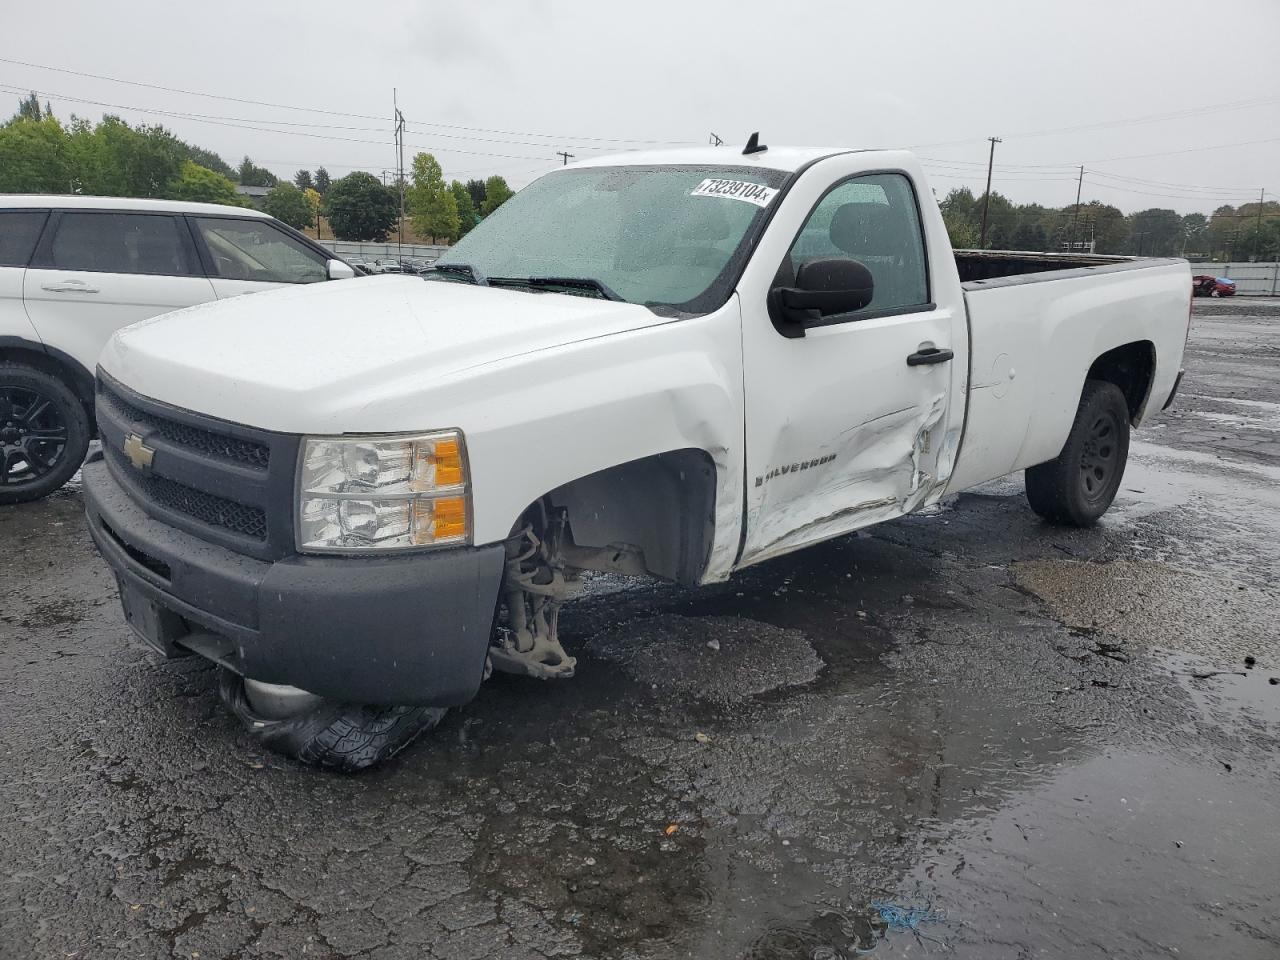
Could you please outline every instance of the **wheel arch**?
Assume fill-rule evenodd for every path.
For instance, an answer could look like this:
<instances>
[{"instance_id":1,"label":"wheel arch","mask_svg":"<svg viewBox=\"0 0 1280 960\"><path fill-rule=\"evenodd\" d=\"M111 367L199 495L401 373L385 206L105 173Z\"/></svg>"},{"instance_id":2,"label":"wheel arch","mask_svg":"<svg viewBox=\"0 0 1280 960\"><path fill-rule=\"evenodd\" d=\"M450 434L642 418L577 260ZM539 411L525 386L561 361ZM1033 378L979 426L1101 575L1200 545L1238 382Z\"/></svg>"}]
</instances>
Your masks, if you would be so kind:
<instances>
[{"instance_id":1,"label":"wheel arch","mask_svg":"<svg viewBox=\"0 0 1280 960\"><path fill-rule=\"evenodd\" d=\"M82 364L69 354L47 345L16 336L0 336L0 361L23 363L64 381L84 406L92 432L96 435L94 415L94 377Z\"/></svg>"},{"instance_id":2,"label":"wheel arch","mask_svg":"<svg viewBox=\"0 0 1280 960\"><path fill-rule=\"evenodd\" d=\"M541 501L566 510L575 546L595 549L607 558L607 547L626 544L639 548L644 570L658 578L694 586L709 565L716 527L717 472L713 457L702 449L684 448L663 452L611 466L557 486L530 504L529 508ZM626 564L607 562L598 569L622 569ZM621 560L621 551L613 560Z\"/></svg>"},{"instance_id":3,"label":"wheel arch","mask_svg":"<svg viewBox=\"0 0 1280 960\"><path fill-rule=\"evenodd\" d=\"M1131 425L1138 426L1145 410L1155 376L1156 364L1156 346L1151 340L1137 340L1109 349L1094 360L1086 375L1086 380L1100 380L1115 384L1125 396Z\"/></svg>"}]
</instances>

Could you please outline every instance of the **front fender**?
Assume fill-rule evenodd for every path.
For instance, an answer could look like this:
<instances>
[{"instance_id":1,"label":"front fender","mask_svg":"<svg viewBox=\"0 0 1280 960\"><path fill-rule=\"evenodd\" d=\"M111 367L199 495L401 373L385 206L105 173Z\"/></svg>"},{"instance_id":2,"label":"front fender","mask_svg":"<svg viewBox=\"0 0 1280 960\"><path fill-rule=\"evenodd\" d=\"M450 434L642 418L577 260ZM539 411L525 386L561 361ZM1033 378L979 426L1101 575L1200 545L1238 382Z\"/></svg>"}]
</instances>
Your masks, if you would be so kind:
<instances>
[{"instance_id":1,"label":"front fender","mask_svg":"<svg viewBox=\"0 0 1280 960\"><path fill-rule=\"evenodd\" d=\"M716 313L584 341L477 368L423 401L433 423L461 427L466 437L472 479L474 543L483 544L505 539L523 510L548 492L603 470L657 454L690 449L704 451L716 467L715 532L703 581L727 578L736 555L742 514L743 412L739 307L735 296Z\"/></svg>"}]
</instances>

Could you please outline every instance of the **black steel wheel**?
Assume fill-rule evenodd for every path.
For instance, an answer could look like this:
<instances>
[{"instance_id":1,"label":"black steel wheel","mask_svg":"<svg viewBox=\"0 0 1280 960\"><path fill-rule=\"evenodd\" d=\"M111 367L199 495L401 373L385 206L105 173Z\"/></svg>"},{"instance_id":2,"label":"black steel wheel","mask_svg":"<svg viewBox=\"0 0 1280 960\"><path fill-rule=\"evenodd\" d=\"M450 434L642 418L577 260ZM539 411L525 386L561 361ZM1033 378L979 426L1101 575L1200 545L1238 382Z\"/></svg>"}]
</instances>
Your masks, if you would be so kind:
<instances>
[{"instance_id":1,"label":"black steel wheel","mask_svg":"<svg viewBox=\"0 0 1280 960\"><path fill-rule=\"evenodd\" d=\"M53 375L23 364L0 362L0 504L12 504L38 499L61 487L79 469L87 450L90 434L88 417L83 406L68 386Z\"/></svg>"},{"instance_id":2,"label":"black steel wheel","mask_svg":"<svg viewBox=\"0 0 1280 960\"><path fill-rule=\"evenodd\" d=\"M1113 383L1091 379L1086 383L1072 428L1061 453L1054 460L1029 468L1025 471L1027 496L1033 510L1051 522L1080 527L1091 526L1107 511L1119 489L1127 460L1129 440L1129 411L1123 392Z\"/></svg>"}]
</instances>

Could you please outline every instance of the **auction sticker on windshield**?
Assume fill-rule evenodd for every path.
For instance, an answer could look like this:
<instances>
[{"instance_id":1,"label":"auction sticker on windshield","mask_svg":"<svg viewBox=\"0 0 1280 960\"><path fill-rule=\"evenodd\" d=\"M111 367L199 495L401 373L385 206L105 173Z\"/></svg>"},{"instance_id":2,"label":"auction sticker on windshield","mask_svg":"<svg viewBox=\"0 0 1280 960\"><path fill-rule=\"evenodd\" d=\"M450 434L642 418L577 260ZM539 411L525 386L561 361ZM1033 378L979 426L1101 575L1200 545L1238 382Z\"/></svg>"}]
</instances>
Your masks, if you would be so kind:
<instances>
[{"instance_id":1,"label":"auction sticker on windshield","mask_svg":"<svg viewBox=\"0 0 1280 960\"><path fill-rule=\"evenodd\" d=\"M760 207L767 207L779 189L745 181L725 179L707 178L691 191L690 196L726 197L751 203Z\"/></svg>"}]
</instances>

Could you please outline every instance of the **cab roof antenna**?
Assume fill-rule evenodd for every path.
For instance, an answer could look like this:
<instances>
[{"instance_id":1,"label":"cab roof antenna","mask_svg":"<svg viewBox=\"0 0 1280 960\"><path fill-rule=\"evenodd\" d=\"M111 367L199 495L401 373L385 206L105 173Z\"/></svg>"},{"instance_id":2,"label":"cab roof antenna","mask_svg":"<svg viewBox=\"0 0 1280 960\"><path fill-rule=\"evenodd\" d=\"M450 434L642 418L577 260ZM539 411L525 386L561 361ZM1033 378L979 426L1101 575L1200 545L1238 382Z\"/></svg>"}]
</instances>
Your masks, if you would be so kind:
<instances>
[{"instance_id":1,"label":"cab roof antenna","mask_svg":"<svg viewBox=\"0 0 1280 960\"><path fill-rule=\"evenodd\" d=\"M766 151L768 147L759 143L759 132L753 132L750 136L745 147L742 151L743 156Z\"/></svg>"}]
</instances>

